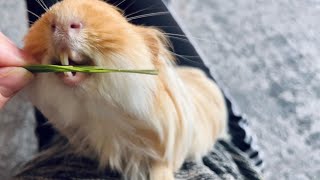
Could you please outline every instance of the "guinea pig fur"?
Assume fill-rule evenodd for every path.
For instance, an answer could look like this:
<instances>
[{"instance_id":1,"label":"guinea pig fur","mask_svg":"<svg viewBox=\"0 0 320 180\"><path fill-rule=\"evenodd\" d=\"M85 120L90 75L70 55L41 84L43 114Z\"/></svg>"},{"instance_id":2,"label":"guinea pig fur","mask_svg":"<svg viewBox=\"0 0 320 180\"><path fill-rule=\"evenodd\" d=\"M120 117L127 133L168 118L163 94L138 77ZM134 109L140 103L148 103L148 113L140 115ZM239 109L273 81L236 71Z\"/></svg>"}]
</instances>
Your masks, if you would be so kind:
<instances>
[{"instance_id":1,"label":"guinea pig fur","mask_svg":"<svg viewBox=\"0 0 320 180\"><path fill-rule=\"evenodd\" d=\"M79 154L97 159L101 169L106 167L122 172L124 180L173 180L175 171L179 169L186 159L199 161L213 146L216 140L220 135L225 133L227 114L224 99L218 87L199 70L185 67L177 67L173 57L168 49L168 42L163 33L155 28L134 25L129 22L116 7L99 0L64 0L55 4L34 23L25 37L25 43L24 50L32 55L40 64L87 65L121 69L155 69L159 72L157 76L136 74L116 73L87 74L83 73L43 73L37 74L34 80L25 90L31 101L48 119L51 124L63 135L69 140L70 144Z\"/></svg>"}]
</instances>

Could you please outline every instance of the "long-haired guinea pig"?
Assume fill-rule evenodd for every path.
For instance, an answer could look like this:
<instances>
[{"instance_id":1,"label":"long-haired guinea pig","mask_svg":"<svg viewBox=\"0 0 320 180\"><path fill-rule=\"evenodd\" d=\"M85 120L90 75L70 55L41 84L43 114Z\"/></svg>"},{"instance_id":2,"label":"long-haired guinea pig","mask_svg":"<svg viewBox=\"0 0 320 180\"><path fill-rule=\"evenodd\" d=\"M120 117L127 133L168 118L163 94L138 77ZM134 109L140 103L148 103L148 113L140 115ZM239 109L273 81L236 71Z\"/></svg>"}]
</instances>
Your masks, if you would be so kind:
<instances>
[{"instance_id":1,"label":"long-haired guinea pig","mask_svg":"<svg viewBox=\"0 0 320 180\"><path fill-rule=\"evenodd\" d=\"M168 49L168 44L164 35L155 28L139 26L129 23L117 8L100 0L64 0L55 4L35 22L26 36L24 50L37 59L39 64L86 65L120 69L155 69L159 72L157 76L150 75L115 73L88 74L82 73L45 73L37 74L35 79L26 90L32 102L48 119L51 124L63 135L68 138L71 146L77 149L76 151L82 155L89 156L98 160L101 168L111 168L123 174L123 178L127 180L173 180L175 171L179 169L186 159L199 161L213 146L217 138L224 133L227 115L224 99L218 87L199 70L191 68L176 67Z\"/></svg>"}]
</instances>

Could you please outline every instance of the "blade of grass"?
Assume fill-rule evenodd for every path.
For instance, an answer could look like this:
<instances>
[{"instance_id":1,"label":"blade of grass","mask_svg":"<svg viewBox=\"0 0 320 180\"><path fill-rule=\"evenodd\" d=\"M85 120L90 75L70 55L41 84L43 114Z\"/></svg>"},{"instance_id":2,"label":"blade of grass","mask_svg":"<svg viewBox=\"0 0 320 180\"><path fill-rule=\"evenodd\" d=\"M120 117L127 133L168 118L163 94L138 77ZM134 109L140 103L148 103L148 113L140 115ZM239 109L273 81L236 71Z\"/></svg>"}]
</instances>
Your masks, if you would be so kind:
<instances>
[{"instance_id":1,"label":"blade of grass","mask_svg":"<svg viewBox=\"0 0 320 180\"><path fill-rule=\"evenodd\" d=\"M26 66L22 66L26 69L31 72L36 73L40 73L59 72L74 72L93 73L134 73L152 75L157 75L159 71L155 70L133 70L117 69L113 69L105 68L94 66L70 66L50 65L28 65Z\"/></svg>"}]
</instances>

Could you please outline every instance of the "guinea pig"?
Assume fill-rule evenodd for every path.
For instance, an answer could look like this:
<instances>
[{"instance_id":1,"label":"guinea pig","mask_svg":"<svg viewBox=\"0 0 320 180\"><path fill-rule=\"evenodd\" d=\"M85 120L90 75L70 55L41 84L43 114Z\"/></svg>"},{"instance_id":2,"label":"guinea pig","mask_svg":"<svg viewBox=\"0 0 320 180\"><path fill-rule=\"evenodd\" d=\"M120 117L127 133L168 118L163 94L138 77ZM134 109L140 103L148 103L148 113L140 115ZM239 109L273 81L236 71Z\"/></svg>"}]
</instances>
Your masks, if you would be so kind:
<instances>
[{"instance_id":1,"label":"guinea pig","mask_svg":"<svg viewBox=\"0 0 320 180\"><path fill-rule=\"evenodd\" d=\"M121 69L157 69L158 75L149 75L118 73L102 73L98 74L80 73L45 73L37 74L26 90L31 102L46 116L51 124L66 138L78 154L96 159L99 163L100 169L109 168L122 173L125 180L174 180L174 174L182 165L185 160L201 161L202 157L212 148L217 138L226 132L227 112L223 96L217 85L202 72L194 68L178 67L169 49L169 42L162 32L156 28L132 25L117 8L105 2L98 0L64 0L57 3L49 9L34 23L25 37L24 50L33 56L39 64L78 65L85 65Z\"/></svg>"}]
</instances>

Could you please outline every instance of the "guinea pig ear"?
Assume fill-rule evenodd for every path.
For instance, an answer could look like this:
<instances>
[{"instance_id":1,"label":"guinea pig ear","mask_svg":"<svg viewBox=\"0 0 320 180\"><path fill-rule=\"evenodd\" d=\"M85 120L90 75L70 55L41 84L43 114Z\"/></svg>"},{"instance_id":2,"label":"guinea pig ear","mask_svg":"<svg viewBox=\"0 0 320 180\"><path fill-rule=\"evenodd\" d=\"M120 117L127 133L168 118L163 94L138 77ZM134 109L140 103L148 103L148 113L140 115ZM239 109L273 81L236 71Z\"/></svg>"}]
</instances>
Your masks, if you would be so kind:
<instances>
[{"instance_id":1,"label":"guinea pig ear","mask_svg":"<svg viewBox=\"0 0 320 180\"><path fill-rule=\"evenodd\" d=\"M168 39L164 34L164 33L157 29L152 27L150 28L149 26L148 28L142 27L144 28L140 28L140 31L143 35L145 41L147 45L152 53L153 57L155 60L159 60L161 56L168 60L174 61L174 59L169 49L172 49L172 46Z\"/></svg>"}]
</instances>

